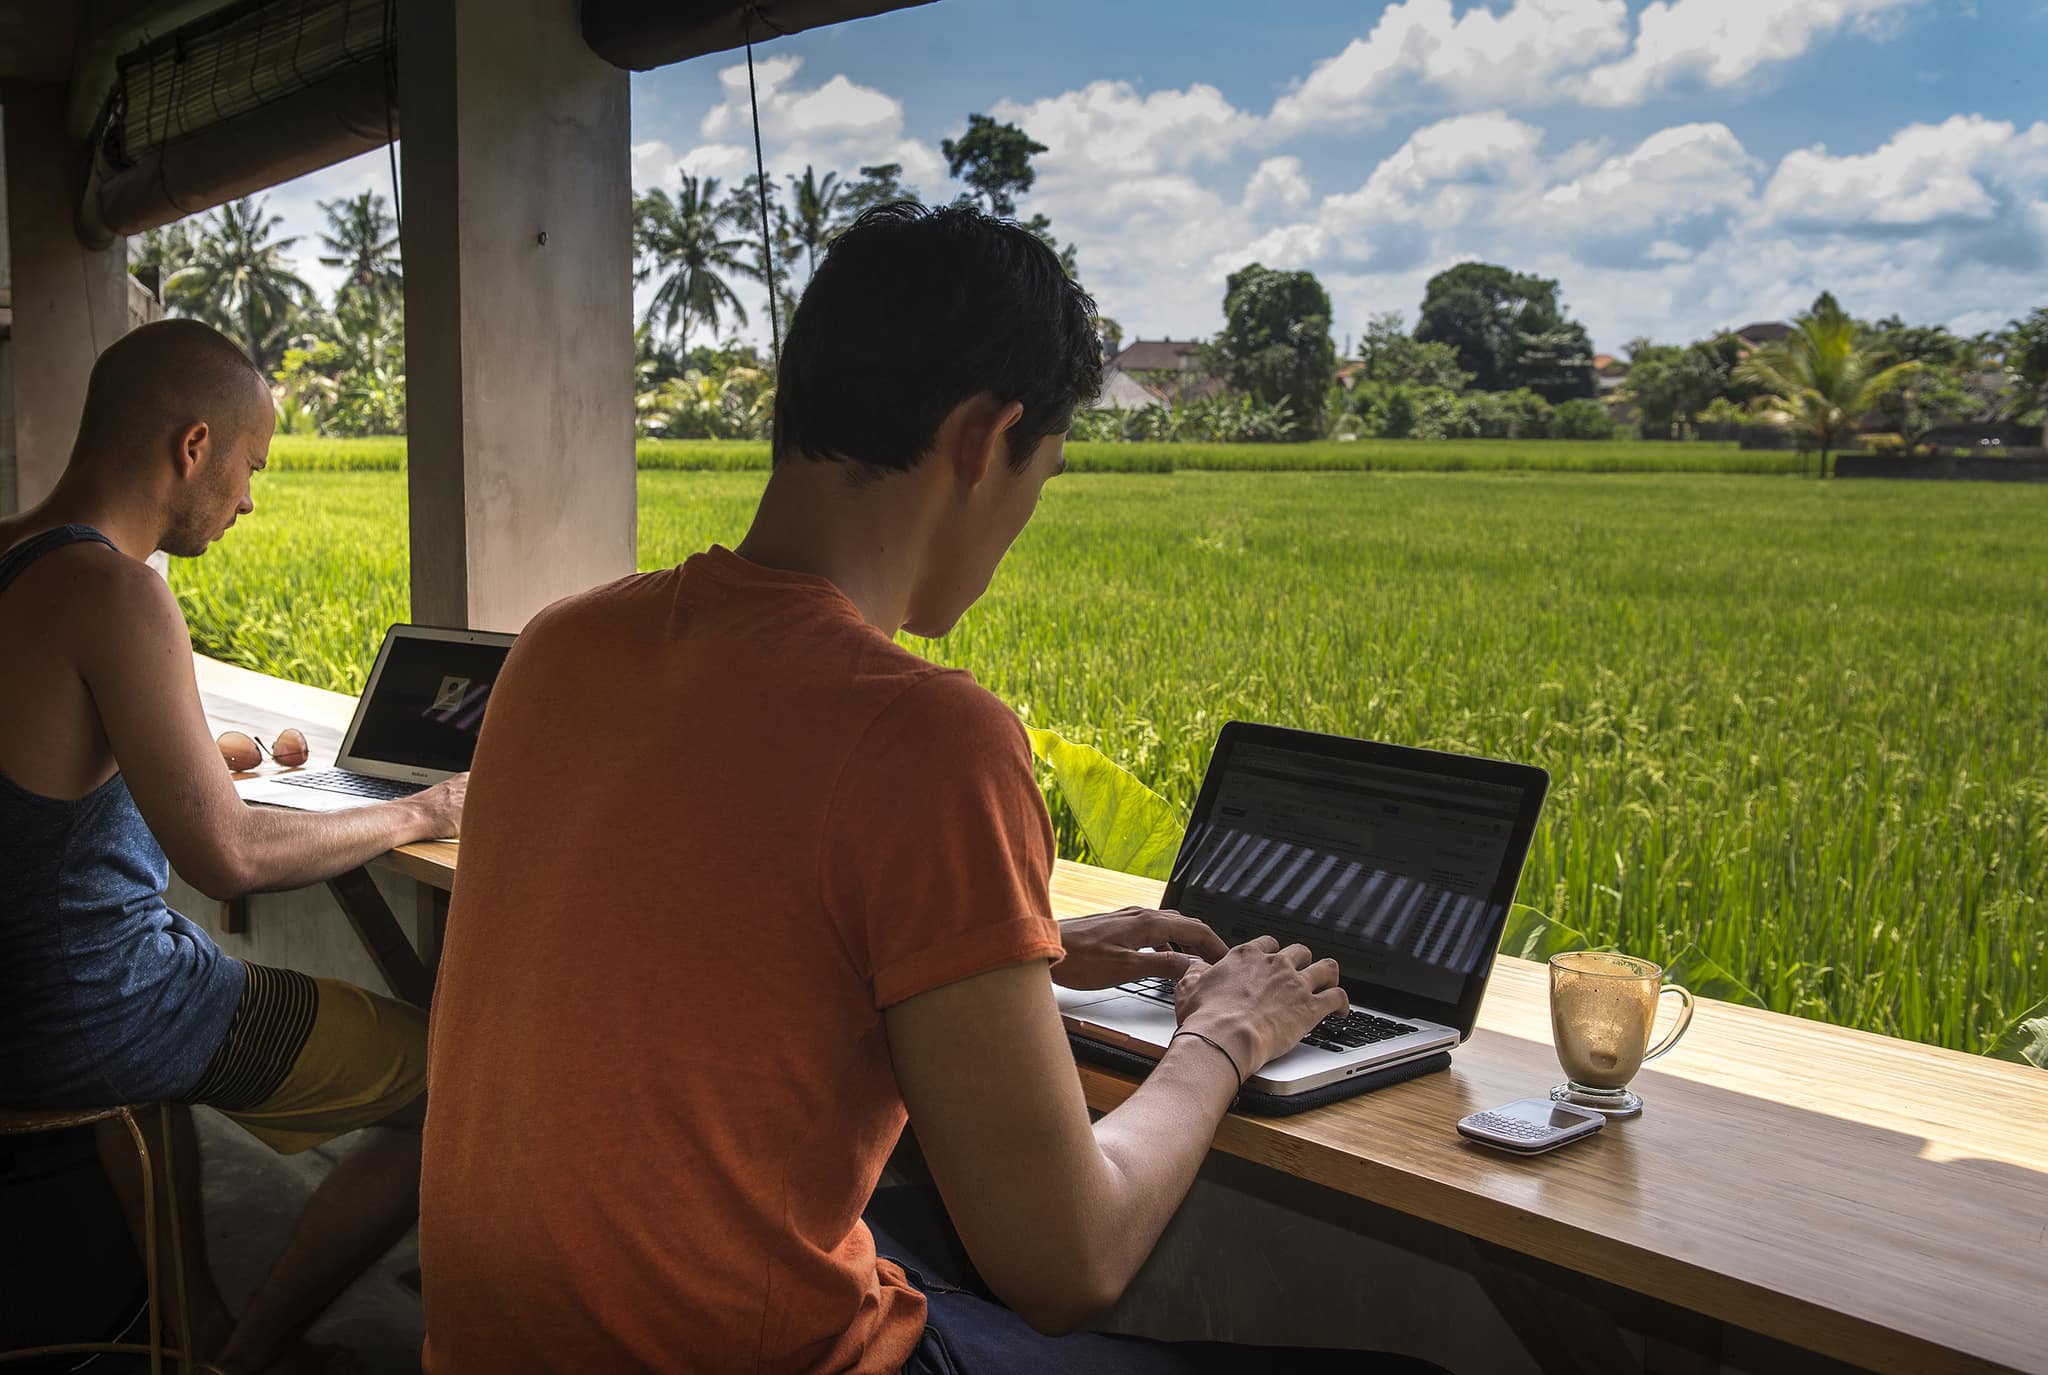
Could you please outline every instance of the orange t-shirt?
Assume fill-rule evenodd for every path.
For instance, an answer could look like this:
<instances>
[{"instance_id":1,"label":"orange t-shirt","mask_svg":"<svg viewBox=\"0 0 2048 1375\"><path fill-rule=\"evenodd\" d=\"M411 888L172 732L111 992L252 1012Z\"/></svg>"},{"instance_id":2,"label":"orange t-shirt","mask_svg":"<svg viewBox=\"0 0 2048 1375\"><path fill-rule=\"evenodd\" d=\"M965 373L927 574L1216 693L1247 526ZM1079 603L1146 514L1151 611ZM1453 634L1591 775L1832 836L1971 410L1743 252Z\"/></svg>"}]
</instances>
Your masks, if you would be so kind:
<instances>
[{"instance_id":1,"label":"orange t-shirt","mask_svg":"<svg viewBox=\"0 0 2048 1375\"><path fill-rule=\"evenodd\" d=\"M667 571L631 577L551 606L521 635L494 691L468 794L460 868L433 1007L420 1233L427 1325L424 1365L431 1372L702 1370L877 1372L898 1370L920 1339L925 1303L894 1265L878 1261L861 1213L905 1121L880 1010L994 967L1061 956L1048 890L1054 841L1019 720L966 673L934 666L892 643L826 579L762 568L717 547Z\"/></svg>"}]
</instances>

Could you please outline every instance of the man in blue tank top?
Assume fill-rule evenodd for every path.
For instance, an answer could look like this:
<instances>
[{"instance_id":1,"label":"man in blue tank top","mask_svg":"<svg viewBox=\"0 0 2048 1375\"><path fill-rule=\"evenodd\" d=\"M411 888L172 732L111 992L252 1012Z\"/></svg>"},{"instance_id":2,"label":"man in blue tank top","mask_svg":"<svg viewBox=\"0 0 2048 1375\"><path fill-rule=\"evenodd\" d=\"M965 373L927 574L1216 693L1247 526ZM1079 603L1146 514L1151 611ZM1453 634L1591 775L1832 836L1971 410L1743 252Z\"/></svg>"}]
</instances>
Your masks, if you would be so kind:
<instances>
[{"instance_id":1,"label":"man in blue tank top","mask_svg":"<svg viewBox=\"0 0 2048 1375\"><path fill-rule=\"evenodd\" d=\"M349 1130L369 1129L311 1198L288 1246L237 1322L212 1284L198 1209L198 1154L187 1108L172 1113L180 1178L157 1183L179 1189L194 1314L193 1349L231 1375L316 1362L297 1338L316 1313L409 1228L416 1215L425 1075L424 1012L346 984L234 960L162 900L170 866L210 897L303 886L361 864L402 843L457 833L467 775L402 801L325 815L248 807L237 796L201 709L186 624L165 581L144 562L155 551L196 558L252 507L251 478L265 463L275 417L266 381L232 342L198 321L164 320L128 333L97 360L70 464L45 502L0 524L0 949L0 1107L79 1107L157 1102L213 1105L279 1151L301 1150ZM140 1232L139 1178L109 1149L109 1171Z\"/></svg>"}]
</instances>

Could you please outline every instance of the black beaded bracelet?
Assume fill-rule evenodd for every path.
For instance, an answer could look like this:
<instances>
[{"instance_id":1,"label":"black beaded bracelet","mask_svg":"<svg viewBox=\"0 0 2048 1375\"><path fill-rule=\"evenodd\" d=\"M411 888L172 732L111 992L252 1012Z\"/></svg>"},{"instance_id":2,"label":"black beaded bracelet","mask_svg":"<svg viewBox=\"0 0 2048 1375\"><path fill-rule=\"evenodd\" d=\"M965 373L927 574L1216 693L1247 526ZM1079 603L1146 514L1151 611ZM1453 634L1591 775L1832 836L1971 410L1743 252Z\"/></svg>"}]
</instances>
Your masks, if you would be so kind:
<instances>
[{"instance_id":1,"label":"black beaded bracelet","mask_svg":"<svg viewBox=\"0 0 2048 1375\"><path fill-rule=\"evenodd\" d=\"M1238 1093L1233 1098L1233 1105L1242 1093L1245 1077L1232 1054L1216 1040L1197 1030L1181 1027L1169 1039L1169 1046L1182 1035L1192 1035L1213 1047L1224 1056L1236 1075L1238 1082Z\"/></svg>"}]
</instances>

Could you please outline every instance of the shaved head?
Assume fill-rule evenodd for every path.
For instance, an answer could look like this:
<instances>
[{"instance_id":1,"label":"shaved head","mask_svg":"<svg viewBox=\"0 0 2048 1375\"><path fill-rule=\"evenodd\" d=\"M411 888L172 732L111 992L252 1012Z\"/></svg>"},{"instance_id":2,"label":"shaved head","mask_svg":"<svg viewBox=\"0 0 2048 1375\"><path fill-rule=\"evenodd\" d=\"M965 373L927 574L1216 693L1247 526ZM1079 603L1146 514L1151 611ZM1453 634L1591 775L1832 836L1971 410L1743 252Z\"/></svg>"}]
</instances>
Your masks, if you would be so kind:
<instances>
[{"instance_id":1,"label":"shaved head","mask_svg":"<svg viewBox=\"0 0 2048 1375\"><path fill-rule=\"evenodd\" d=\"M81 456L152 446L163 436L200 422L210 426L218 439L233 443L253 429L271 424L269 390L260 372L235 343L208 325L190 319L165 319L143 325L123 336L100 354L91 372L77 446Z\"/></svg>"},{"instance_id":2,"label":"shaved head","mask_svg":"<svg viewBox=\"0 0 2048 1375\"><path fill-rule=\"evenodd\" d=\"M249 478L265 464L276 416L266 379L233 341L208 325L190 319L166 319L142 325L102 351L92 370L71 466L148 504L160 532L159 547L179 556L196 557L252 506Z\"/></svg>"}]
</instances>

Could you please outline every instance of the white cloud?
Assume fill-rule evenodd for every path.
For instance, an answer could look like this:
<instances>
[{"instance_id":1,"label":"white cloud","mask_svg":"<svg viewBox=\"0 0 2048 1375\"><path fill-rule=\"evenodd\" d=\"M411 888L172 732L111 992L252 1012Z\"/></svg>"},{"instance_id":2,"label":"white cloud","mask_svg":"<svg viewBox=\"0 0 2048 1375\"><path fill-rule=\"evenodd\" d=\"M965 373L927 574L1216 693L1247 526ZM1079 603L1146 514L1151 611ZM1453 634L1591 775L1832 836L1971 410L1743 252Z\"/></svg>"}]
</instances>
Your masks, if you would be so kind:
<instances>
[{"instance_id":1,"label":"white cloud","mask_svg":"<svg viewBox=\"0 0 2048 1375\"><path fill-rule=\"evenodd\" d=\"M1414 206L1433 189L1442 187L1499 185L1526 179L1536 171L1535 155L1544 135L1534 126L1499 111L1455 117L1422 127L1374 170L1362 189L1348 201L1362 208Z\"/></svg>"},{"instance_id":2,"label":"white cloud","mask_svg":"<svg viewBox=\"0 0 2048 1375\"><path fill-rule=\"evenodd\" d=\"M1655 0L1639 16L1634 47L1624 59L1588 72L1583 98L1590 104L1615 106L1635 104L1675 84L1695 80L1715 89L1733 86L1767 64L1803 56L1817 41L1849 28L1880 34L1884 22L1923 0Z\"/></svg>"},{"instance_id":3,"label":"white cloud","mask_svg":"<svg viewBox=\"0 0 2048 1375\"><path fill-rule=\"evenodd\" d=\"M1301 159L1292 156L1271 157L1261 162L1247 183L1242 200L1243 208L1252 212L1273 207L1278 207L1298 210L1307 204L1311 195L1310 184L1303 173Z\"/></svg>"},{"instance_id":4,"label":"white cloud","mask_svg":"<svg viewBox=\"0 0 2048 1375\"><path fill-rule=\"evenodd\" d=\"M1754 197L1756 163L1730 129L1719 123L1696 123L1668 128L1651 135L1629 152L1607 158L1583 174L1550 184L1530 213L1530 222L1577 239L1586 258L1617 264L1681 260L1726 230L1731 218L1746 211Z\"/></svg>"},{"instance_id":5,"label":"white cloud","mask_svg":"<svg viewBox=\"0 0 2048 1375\"><path fill-rule=\"evenodd\" d=\"M1257 119L1231 105L1214 86L1195 84L1183 90L1160 90L1141 97L1129 82L1097 81L1083 88L1026 104L1005 100L993 105L992 117L1019 125L1049 149L1045 156L1066 167L1129 174L1223 158L1258 131Z\"/></svg>"},{"instance_id":6,"label":"white cloud","mask_svg":"<svg viewBox=\"0 0 2048 1375\"><path fill-rule=\"evenodd\" d=\"M1881 36L1888 22L1927 0L1654 0L1632 22L1626 0L1513 0L1503 8L1474 3L1459 12L1451 0L1402 0L1385 8L1370 32L1314 68L1297 88L1277 99L1266 121L1271 134L1378 124L1401 110L1439 106L1470 110L1506 104L1529 107L1579 103L1600 106L1634 105L1688 83L1729 88L1767 66L1800 58L1822 40L1848 29Z\"/></svg>"},{"instance_id":7,"label":"white cloud","mask_svg":"<svg viewBox=\"0 0 2048 1375\"><path fill-rule=\"evenodd\" d=\"M892 136L902 128L901 103L877 89L856 84L842 74L817 87L801 90L794 82L804 60L796 56L778 56L755 64L761 127L765 136L785 141L841 135ZM736 138L748 134L752 126L748 71L744 64L723 68L718 75L724 98L701 119L700 135L713 140Z\"/></svg>"},{"instance_id":8,"label":"white cloud","mask_svg":"<svg viewBox=\"0 0 2048 1375\"><path fill-rule=\"evenodd\" d=\"M1765 192L1765 209L1775 220L1794 225L1877 228L1989 220L2019 199L2048 191L2048 124L2038 124L2021 134L2011 124L1974 116L1956 116L1938 125L1916 124L1898 132L1886 144L1864 155L1831 156L1823 145L1792 152L1783 160Z\"/></svg>"},{"instance_id":9,"label":"white cloud","mask_svg":"<svg viewBox=\"0 0 2048 1375\"><path fill-rule=\"evenodd\" d=\"M904 109L898 99L837 73L813 88L799 84L802 57L782 55L755 63L764 151L771 174L797 172L807 165L852 176L858 166L900 162L905 182L929 196L936 195L946 176L944 162L929 144L904 136ZM722 98L700 120L699 133L708 142L683 157L692 175L746 176L752 166L752 120L746 66L740 63L718 72Z\"/></svg>"},{"instance_id":10,"label":"white cloud","mask_svg":"<svg viewBox=\"0 0 2048 1375\"><path fill-rule=\"evenodd\" d=\"M1627 48L1628 12L1625 0L1517 0L1501 12L1476 4L1457 16L1450 0L1403 0L1386 8L1367 37L1352 40L1340 54L1319 64L1297 89L1278 99L1269 122L1280 132L1310 127L1355 125L1381 120L1397 105L1413 104L1426 88L1468 106L1513 101L1547 101L1560 74Z\"/></svg>"}]
</instances>

